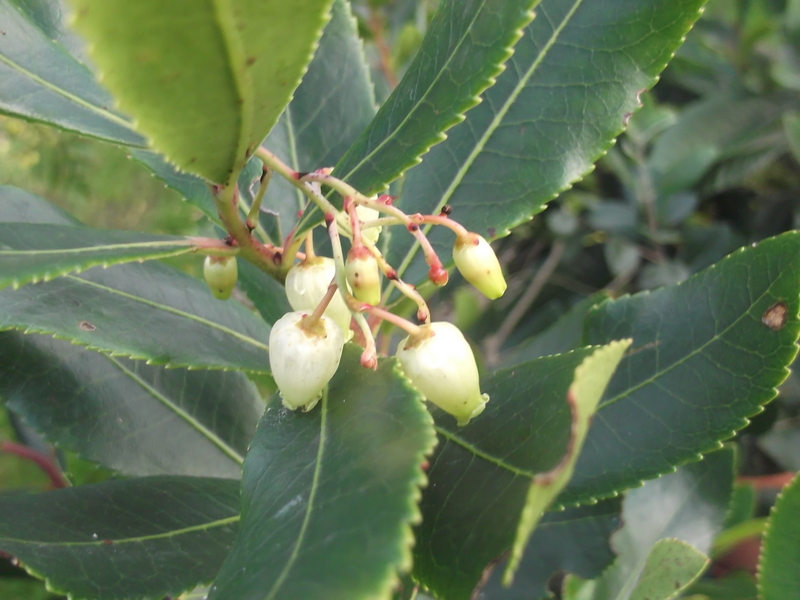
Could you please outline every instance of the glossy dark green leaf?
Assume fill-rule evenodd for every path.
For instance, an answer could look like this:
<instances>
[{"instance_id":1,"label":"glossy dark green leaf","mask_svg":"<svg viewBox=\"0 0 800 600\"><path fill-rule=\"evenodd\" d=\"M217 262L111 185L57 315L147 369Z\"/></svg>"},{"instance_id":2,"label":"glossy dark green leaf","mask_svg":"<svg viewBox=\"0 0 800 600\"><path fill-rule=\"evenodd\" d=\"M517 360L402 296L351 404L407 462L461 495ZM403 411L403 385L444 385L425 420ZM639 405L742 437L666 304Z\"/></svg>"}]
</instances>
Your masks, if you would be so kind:
<instances>
[{"instance_id":1,"label":"glossy dark green leaf","mask_svg":"<svg viewBox=\"0 0 800 600\"><path fill-rule=\"evenodd\" d=\"M43 224L0 223L0 288L11 285L15 288L30 282L50 280L70 272L79 272L97 265L108 266L121 263L174 256L191 252L194 245L189 239L169 236L71 226Z\"/></svg>"},{"instance_id":2,"label":"glossy dark green leaf","mask_svg":"<svg viewBox=\"0 0 800 600\"><path fill-rule=\"evenodd\" d=\"M34 332L49 333L108 353L146 359L151 363L210 368L240 369L261 372L268 371L267 350L269 327L236 301L222 302L214 299L205 284L179 271L154 262L141 265L120 265L108 270L95 268L79 276L65 276L52 281L0 291L0 329L15 328ZM66 227L78 223L39 197L4 187L4 204L0 205L0 217L14 223L0 226L23 231L32 227L19 223L30 218L64 224L57 230L70 239L79 240L82 233L96 231L86 227Z\"/></svg>"},{"instance_id":3,"label":"glossy dark green leaf","mask_svg":"<svg viewBox=\"0 0 800 600\"><path fill-rule=\"evenodd\" d=\"M407 213L438 213L444 204L452 205L454 219L488 238L500 236L541 210L544 204L590 170L594 162L613 144L614 139L624 128L627 117L638 107L638 95L652 85L699 14L705 0L619 0L604 2L586 2L582 0L542 0L536 9L537 16L526 29L498 82L484 93L482 103L468 112L466 121L448 131L448 139L431 150L422 163L406 173L400 205ZM403 275L417 251L411 236L394 235L389 257ZM431 232L431 239L448 259L453 235L440 227ZM404 277L413 283L424 277L424 263L418 256L415 269Z\"/></svg>"},{"instance_id":4,"label":"glossy dark green leaf","mask_svg":"<svg viewBox=\"0 0 800 600\"><path fill-rule=\"evenodd\" d=\"M0 112L29 120L43 122L71 131L125 145L144 146L146 141L134 131L130 122L112 110L113 100L106 90L97 84L91 71L62 47L63 40L57 38L54 19L48 23L23 10L10 0L1 0L0 5L0 21L3 33L0 37ZM48 9L59 12L59 6L53 3Z\"/></svg>"},{"instance_id":5,"label":"glossy dark green leaf","mask_svg":"<svg viewBox=\"0 0 800 600\"><path fill-rule=\"evenodd\" d=\"M178 477L149 477L129 480L120 480L38 494L17 493L0 496L0 550L15 556L27 570L46 579L51 590L69 594L75 600L115 600L173 596L213 578L232 544L237 529L239 496L238 482L221 479Z\"/></svg>"},{"instance_id":6,"label":"glossy dark green leaf","mask_svg":"<svg viewBox=\"0 0 800 600\"><path fill-rule=\"evenodd\" d=\"M800 275L800 233L787 233L738 251L681 284L605 302L591 312L587 321L588 343L600 343L629 336L635 340L608 387L576 467L575 475L558 501L568 504L606 496L672 470L675 466L697 459L699 455L713 449L748 423L746 418L760 412L762 405L773 398L797 352Z\"/></svg>"},{"instance_id":7,"label":"glossy dark green leaf","mask_svg":"<svg viewBox=\"0 0 800 600\"><path fill-rule=\"evenodd\" d=\"M521 34L522 29L532 18L531 9L539 0L444 0L430 24L425 38L415 58L402 79L373 120L336 167L336 176L347 181L363 193L368 194L381 190L419 160L431 147L445 139L444 132L464 119L464 113L479 102L480 93L493 84ZM321 219L319 211L305 215L301 228Z\"/></svg>"},{"instance_id":8,"label":"glossy dark green leaf","mask_svg":"<svg viewBox=\"0 0 800 600\"><path fill-rule=\"evenodd\" d=\"M374 96L362 44L358 36L357 25L346 0L334 0L331 20L326 26L314 57L291 102L262 145L268 149L297 171L308 171L336 165L347 150L369 124L376 111ZM298 212L303 210L307 201L305 196L282 178L275 176L271 182L262 206L278 214L281 227L280 237L284 239L298 221Z\"/></svg>"},{"instance_id":9,"label":"glossy dark green leaf","mask_svg":"<svg viewBox=\"0 0 800 600\"><path fill-rule=\"evenodd\" d=\"M237 0L220 4L164 3L159 0L70 0L75 10L75 27L89 40L92 57L100 70L102 80L116 96L122 108L136 118L137 128L151 140L152 146L180 168L218 183L227 183L241 168L275 123L301 79L328 16L331 0Z\"/></svg>"},{"instance_id":10,"label":"glossy dark green leaf","mask_svg":"<svg viewBox=\"0 0 800 600\"><path fill-rule=\"evenodd\" d=\"M424 521L414 530L417 540L414 550L414 577L438 596L449 600L468 599L481 578L485 567L509 550L516 537L528 495L538 474L559 473L571 439L572 418L568 393L575 379L576 369L596 352L597 348L584 348L570 353L538 359L496 373L484 380L481 387L491 398L482 414L464 427L457 427L453 417L431 406L440 443L430 462L428 487L424 490L420 506Z\"/></svg>"},{"instance_id":11,"label":"glossy dark green leaf","mask_svg":"<svg viewBox=\"0 0 800 600\"><path fill-rule=\"evenodd\" d=\"M642 600L647 597L643 592L651 583L661 590L659 574L663 567L653 567L652 562L660 557L653 555L654 550L664 560L665 552L672 569L675 555L683 555L687 562L691 562L698 568L694 573L675 575L682 585L671 587L671 595L653 594L653 598L664 600L690 583L708 560L697 556L709 553L715 535L722 529L733 487L735 454L733 448L726 448L708 455L703 461L683 466L674 473L646 483L643 487L629 491L623 503L622 519L623 527L611 536L612 547L618 555L614 565L597 580L590 583L591 594L584 591L586 600ZM658 548L658 542L674 538L694 547L694 554L683 549L667 546Z\"/></svg>"},{"instance_id":12,"label":"glossy dark green leaf","mask_svg":"<svg viewBox=\"0 0 800 600\"><path fill-rule=\"evenodd\" d=\"M477 593L476 600L536 600L547 598L546 584L551 576L558 571L573 573L585 579L592 579L599 576L612 562L616 556L609 547L609 537L620 525L620 498L614 498L592 505L569 508L559 512L547 512L527 544L522 562L515 576L513 585L507 589L501 583L505 560L494 566L486 582Z\"/></svg>"},{"instance_id":13,"label":"glossy dark green leaf","mask_svg":"<svg viewBox=\"0 0 800 600\"><path fill-rule=\"evenodd\" d=\"M146 360L150 363L181 367L245 370L255 372L269 372L268 353L269 326L236 300L221 301L214 298L205 283L165 265L150 263L142 265L120 265L106 270L95 268L79 275L68 275L49 282L28 285L16 290L0 290L0 330L13 328L36 333L47 333L102 352Z\"/></svg>"},{"instance_id":14,"label":"glossy dark green leaf","mask_svg":"<svg viewBox=\"0 0 800 600\"><path fill-rule=\"evenodd\" d=\"M25 423L44 434L48 441L125 475L173 474L238 478L245 451L264 407L255 388L241 372L193 371L150 366L140 361L109 357L45 336L6 332L0 334L0 393L9 409L22 417Z\"/></svg>"},{"instance_id":15,"label":"glossy dark green leaf","mask_svg":"<svg viewBox=\"0 0 800 600\"><path fill-rule=\"evenodd\" d=\"M271 403L260 424L245 462L242 498L242 525L240 534L213 587L209 599L253 600L257 599L352 600L387 597L397 579L397 572L410 569L411 523L418 521L417 497L425 478L421 465L435 443L431 419L417 394L395 370L395 360L382 360L376 373L359 365L360 349L348 344L337 372L319 406L307 414L286 411L276 399Z\"/></svg>"},{"instance_id":16,"label":"glossy dark green leaf","mask_svg":"<svg viewBox=\"0 0 800 600\"><path fill-rule=\"evenodd\" d=\"M763 544L759 567L759 587L761 600L795 600L800 597L800 532L800 476L796 476L783 490L771 512Z\"/></svg>"}]
</instances>

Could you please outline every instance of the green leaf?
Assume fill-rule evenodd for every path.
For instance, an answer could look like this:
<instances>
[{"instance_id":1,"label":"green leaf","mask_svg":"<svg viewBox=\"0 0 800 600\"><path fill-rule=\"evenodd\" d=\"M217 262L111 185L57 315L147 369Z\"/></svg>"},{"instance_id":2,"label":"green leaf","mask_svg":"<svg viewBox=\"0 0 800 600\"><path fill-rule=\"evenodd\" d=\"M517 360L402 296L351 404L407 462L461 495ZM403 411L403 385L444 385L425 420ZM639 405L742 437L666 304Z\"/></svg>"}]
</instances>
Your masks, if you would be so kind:
<instances>
[{"instance_id":1,"label":"green leaf","mask_svg":"<svg viewBox=\"0 0 800 600\"><path fill-rule=\"evenodd\" d=\"M287 299L285 289L283 285L251 263L244 261L239 262L239 284L245 292L265 322L271 325L292 309Z\"/></svg>"},{"instance_id":2,"label":"green leaf","mask_svg":"<svg viewBox=\"0 0 800 600\"><path fill-rule=\"evenodd\" d=\"M145 146L145 140L133 130L130 122L110 109L113 101L108 92L96 83L92 72L65 49L52 26L43 29L43 19L33 19L30 10L25 10L8 0L1 0L0 5L0 21L3 31L0 41L0 112L28 120L47 123L60 128L120 144L135 146Z\"/></svg>"},{"instance_id":3,"label":"green leaf","mask_svg":"<svg viewBox=\"0 0 800 600\"><path fill-rule=\"evenodd\" d=\"M501 581L505 560L493 567L486 583L477 589L476 600L534 600L548 597L546 585L551 576L558 571L573 573L585 579L597 578L612 562L615 557L609 546L609 537L620 525L620 498L614 498L591 505L569 508L559 512L549 512L545 514L528 543L512 586L508 588L502 586Z\"/></svg>"},{"instance_id":4,"label":"green leaf","mask_svg":"<svg viewBox=\"0 0 800 600\"><path fill-rule=\"evenodd\" d=\"M101 79L118 98L121 108L135 117L139 129L151 140L153 146L181 168L222 184L237 176L249 157L274 125L300 81L327 18L331 0L298 0L288 3L278 0L233 0L204 3L164 3L159 0L71 0L76 11L75 26L91 43L90 51L101 72Z\"/></svg>"},{"instance_id":5,"label":"green leaf","mask_svg":"<svg viewBox=\"0 0 800 600\"><path fill-rule=\"evenodd\" d=\"M420 162L420 158L431 146L446 139L444 131L463 121L465 112L480 102L479 94L495 83L523 30L533 17L532 9L539 0L444 0L429 26L423 43L400 83L382 106L377 115L336 167L350 183L366 194L381 190L408 168Z\"/></svg>"},{"instance_id":6,"label":"green leaf","mask_svg":"<svg viewBox=\"0 0 800 600\"><path fill-rule=\"evenodd\" d=\"M480 94L495 82L525 26L533 16L531 9L539 0L446 0L441 2L418 52L401 81L380 109L371 123L336 166L336 176L347 181L361 192L368 195L381 190L412 166L433 146L446 138L444 132L464 119L464 113L480 102ZM320 213L314 208L305 215L299 228L300 233L321 219Z\"/></svg>"},{"instance_id":7,"label":"green leaf","mask_svg":"<svg viewBox=\"0 0 800 600\"><path fill-rule=\"evenodd\" d=\"M71 226L44 224L15 223L0 223L0 288L11 285L15 288L30 282L47 281L71 272L80 272L96 265L109 266L126 262L139 261L176 256L192 252L194 245L190 239L169 236Z\"/></svg>"},{"instance_id":8,"label":"green leaf","mask_svg":"<svg viewBox=\"0 0 800 600\"><path fill-rule=\"evenodd\" d=\"M332 16L324 31L316 53L293 98L262 145L277 155L296 171L307 171L335 165L368 125L376 112L374 96L362 44L358 36L357 24L346 0L334 0L332 8ZM285 238L298 221L298 212L304 209L308 199L294 186L277 175L272 179L262 207L277 213L280 225L280 239Z\"/></svg>"},{"instance_id":9,"label":"green leaf","mask_svg":"<svg viewBox=\"0 0 800 600\"><path fill-rule=\"evenodd\" d=\"M800 598L800 571L797 566L800 562L800 476L796 476L791 483L784 488L771 512L763 544L759 567L759 597L763 600L791 600Z\"/></svg>"},{"instance_id":10,"label":"green leaf","mask_svg":"<svg viewBox=\"0 0 800 600\"><path fill-rule=\"evenodd\" d=\"M0 185L0 197L2 201L0 205L0 222L37 223L63 225L81 225L76 219L62 209L51 204L42 198L22 189L10 186Z\"/></svg>"},{"instance_id":11,"label":"green leaf","mask_svg":"<svg viewBox=\"0 0 800 600\"><path fill-rule=\"evenodd\" d=\"M292 100L263 144L299 171L335 164L369 122L375 112L374 99L362 47L349 6L342 0L335 0L332 7L332 16L325 28L316 53ZM189 203L198 207L215 223L220 223L212 194L203 180L189 173L180 172L154 151L134 150L132 156L153 171L155 175L183 196ZM261 214L261 224L270 232L268 220L278 218L280 225L271 238L277 245L298 221L298 212L305 204L305 198L298 195L297 189L280 177L273 177L262 205L263 209L270 212ZM261 162L253 157L239 179L239 190L244 194L249 190L254 174L247 172L251 164L258 163L257 177L261 175Z\"/></svg>"},{"instance_id":12,"label":"green leaf","mask_svg":"<svg viewBox=\"0 0 800 600\"><path fill-rule=\"evenodd\" d=\"M305 414L286 411L274 400L267 410L252 443L244 467L241 533L219 574L209 598L331 600L336 599L386 598L397 579L397 572L410 569L411 523L419 520L416 501L425 478L421 465L435 443L431 420L418 395L397 372L395 360L382 360L376 373L365 369L359 363L360 349L348 343L338 371L317 409Z\"/></svg>"},{"instance_id":13,"label":"green leaf","mask_svg":"<svg viewBox=\"0 0 800 600\"><path fill-rule=\"evenodd\" d=\"M617 599L634 600L670 600L676 598L699 577L710 561L707 557L685 542L675 539L661 539L654 545L647 556L646 561L633 590L627 590L611 596L604 590L597 594L597 582L586 582L571 578L565 581L564 600L591 600L595 598L605 600Z\"/></svg>"},{"instance_id":14,"label":"green leaf","mask_svg":"<svg viewBox=\"0 0 800 600\"><path fill-rule=\"evenodd\" d=\"M687 599L696 600L756 600L758 594L755 578L749 572L737 571L724 577L716 579L710 579L704 578L695 583L686 593ZM701 595L699 598L693 594Z\"/></svg>"},{"instance_id":15,"label":"green leaf","mask_svg":"<svg viewBox=\"0 0 800 600\"><path fill-rule=\"evenodd\" d=\"M638 95L652 85L697 17L705 0L609 0L605 2L586 2L582 0L542 0L536 9L537 17L529 24L496 84L484 93L482 103L467 113L466 121L450 130L446 141L433 148L422 163L406 173L400 207L408 213L438 214L444 204L453 207L453 219L488 238L500 237L541 210L544 204L592 169L592 165L611 145L638 104ZM418 251L410 235L394 235L388 259L403 275ZM440 226L431 232L431 241L448 257L454 236ZM413 283L425 277L425 264L419 256L413 271L404 277Z\"/></svg>"},{"instance_id":16,"label":"green leaf","mask_svg":"<svg viewBox=\"0 0 800 600\"><path fill-rule=\"evenodd\" d=\"M132 158L151 170L154 176L162 180L166 186L174 190L183 197L186 202L198 208L215 224L222 226L212 193L206 181L199 177L190 173L181 171L167 161L165 157L153 151L138 149L133 149L130 154ZM241 201L248 193L254 177L260 177L262 171L260 159L251 158L240 174L238 181ZM240 202L240 208L244 208L243 203Z\"/></svg>"},{"instance_id":17,"label":"green leaf","mask_svg":"<svg viewBox=\"0 0 800 600\"><path fill-rule=\"evenodd\" d=\"M242 461L263 407L254 385L239 372L195 371L149 366L140 361L109 357L76 347L67 342L37 335L25 336L15 332L0 333L0 393L9 408L56 445L76 452L82 457L126 475L150 475L171 474L239 478Z\"/></svg>"},{"instance_id":18,"label":"green leaf","mask_svg":"<svg viewBox=\"0 0 800 600\"><path fill-rule=\"evenodd\" d=\"M125 356L172 367L227 369L261 372L269 372L268 355L269 326L237 301L219 301L214 298L204 283L173 268L155 262L142 265L121 265L108 270L94 269L77 276L70 275L48 282L28 285L15 291L9 289L0 291L0 330L13 328L35 333L45 333L116 356Z\"/></svg>"},{"instance_id":19,"label":"green leaf","mask_svg":"<svg viewBox=\"0 0 800 600\"><path fill-rule=\"evenodd\" d=\"M632 340L613 342L595 351L590 357L585 359L575 371L574 379L567 393L567 399L572 413L570 439L566 452L557 466L546 473L538 474L534 477L529 489L514 541L504 577L504 584L511 585L514 573L519 565L525 546L544 512L570 480L593 416L609 381Z\"/></svg>"},{"instance_id":20,"label":"green leaf","mask_svg":"<svg viewBox=\"0 0 800 600\"><path fill-rule=\"evenodd\" d=\"M464 427L457 427L453 418L436 407L431 407L440 443L430 462L428 487L424 490L420 505L423 521L415 530L417 540L414 550L414 578L438 596L453 600L470 598L487 565L496 560L511 547L515 540L529 491L537 475L553 472L560 475L560 464L565 456L573 457L569 449L572 438L573 417L567 397L578 367L597 352L605 353L604 349L584 348L570 353L542 358L494 373L483 381L481 387L491 398L482 414Z\"/></svg>"},{"instance_id":21,"label":"green leaf","mask_svg":"<svg viewBox=\"0 0 800 600\"><path fill-rule=\"evenodd\" d=\"M683 283L606 302L592 311L587 320L587 341L594 344L632 336L635 343L608 386L571 481L558 502L569 504L607 496L669 471L713 449L748 423L747 418L761 411L761 406L776 396L775 387L785 379L797 351L800 274L800 234L791 232L740 250Z\"/></svg>"},{"instance_id":22,"label":"green leaf","mask_svg":"<svg viewBox=\"0 0 800 600\"><path fill-rule=\"evenodd\" d=\"M142 479L120 480L38 494L9 494L0 496L0 549L15 556L29 572L46 579L51 590L70 594L72 599L101 600L173 596L213 578L233 542L238 524L239 482L220 479L180 477L151 477Z\"/></svg>"},{"instance_id":23,"label":"green leaf","mask_svg":"<svg viewBox=\"0 0 800 600\"><path fill-rule=\"evenodd\" d=\"M25 286L15 291L8 289L0 291L0 329L17 328L32 332L47 333L108 353L146 359L151 363L210 368L241 369L256 372L268 372L267 349L269 329L261 320L237 302L221 302L214 299L204 283L179 271L154 262L141 265L121 265L109 270L94 269L79 276L67 276L49 282ZM0 217L15 222L0 228L28 230L32 227L18 223L34 215L39 221L48 220L74 226L75 221L42 199L23 192L5 195L6 204L0 205ZM82 234L97 231L88 228L60 226L59 232L69 239L80 240Z\"/></svg>"},{"instance_id":24,"label":"green leaf","mask_svg":"<svg viewBox=\"0 0 800 600\"><path fill-rule=\"evenodd\" d=\"M732 492L735 456L732 447L711 454L702 461L681 467L674 473L646 483L642 488L630 490L623 503L622 521L625 525L612 536L612 546L618 555L616 562L602 577L587 586L592 592L584 591L581 600L641 600L647 597L644 591L651 584L662 585L661 575L668 574L657 562L668 557L669 562L674 563L676 553L694 567L678 576L669 570L669 582L674 575L677 579L668 588L670 594L653 595L659 599L672 598L674 594L695 579L709 560L703 555L710 551L714 537L722 527ZM678 539L693 548L692 552L669 543L659 548L658 541Z\"/></svg>"}]
</instances>

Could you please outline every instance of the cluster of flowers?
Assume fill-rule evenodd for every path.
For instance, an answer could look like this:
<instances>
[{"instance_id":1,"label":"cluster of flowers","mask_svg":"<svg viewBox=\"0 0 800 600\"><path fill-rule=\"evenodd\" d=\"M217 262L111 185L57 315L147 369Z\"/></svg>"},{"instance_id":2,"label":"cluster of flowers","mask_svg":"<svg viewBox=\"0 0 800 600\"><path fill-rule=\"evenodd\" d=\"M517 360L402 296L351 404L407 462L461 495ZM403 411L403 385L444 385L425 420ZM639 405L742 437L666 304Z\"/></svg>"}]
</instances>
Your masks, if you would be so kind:
<instances>
[{"instance_id":1,"label":"cluster of flowers","mask_svg":"<svg viewBox=\"0 0 800 600\"><path fill-rule=\"evenodd\" d=\"M457 234L452 259L463 277L491 300L500 297L506 288L500 265L492 248L482 236L468 231L451 219L447 208L439 215L407 215L392 205L392 197L345 197L344 211L325 215L334 257L316 256L311 233L306 237L306 251L302 261L288 271L285 283L287 298L293 309L274 324L270 336L270 366L284 405L287 409L309 411L318 403L325 387L337 371L345 342L360 331L359 343L364 347L360 364L368 368L377 368L377 353L374 334L381 320L386 320L409 333L398 346L396 356L406 376L427 399L455 417L461 426L482 412L489 397L480 391L477 365L470 346L458 328L447 322L432 322L424 299L413 286L403 283L375 246L383 226L404 225L419 241L429 267L429 278L437 285L445 285L448 275L420 227L424 224L448 226ZM236 263L234 257L207 257L204 271L206 279L216 298L228 298L236 280ZM394 287L417 303L417 325L384 309L388 295L382 288L382 274ZM339 236L339 225L347 227L351 245L345 261Z\"/></svg>"}]
</instances>

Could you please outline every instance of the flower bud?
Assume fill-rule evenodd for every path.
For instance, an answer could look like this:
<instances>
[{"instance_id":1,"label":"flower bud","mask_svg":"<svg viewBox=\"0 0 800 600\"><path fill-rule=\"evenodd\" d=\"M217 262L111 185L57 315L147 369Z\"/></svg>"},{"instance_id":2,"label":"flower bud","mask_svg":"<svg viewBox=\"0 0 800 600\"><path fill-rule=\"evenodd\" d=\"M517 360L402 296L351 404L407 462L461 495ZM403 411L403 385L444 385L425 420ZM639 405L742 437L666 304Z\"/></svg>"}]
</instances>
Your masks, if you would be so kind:
<instances>
[{"instance_id":1,"label":"flower bud","mask_svg":"<svg viewBox=\"0 0 800 600\"><path fill-rule=\"evenodd\" d=\"M359 219L362 223L380 218L380 213L376 210L359 204L356 208L356 213ZM362 229L362 238L366 239L376 245L383 227L378 227L371 227L366 229Z\"/></svg>"},{"instance_id":2,"label":"flower bud","mask_svg":"<svg viewBox=\"0 0 800 600\"><path fill-rule=\"evenodd\" d=\"M306 260L292 267L287 274L285 282L286 293L289 303L295 311L313 311L325 295L335 275L335 263L332 258L324 257L315 257ZM353 336L350 330L351 314L340 293L336 293L323 313L338 325L347 339Z\"/></svg>"},{"instance_id":3,"label":"flower bud","mask_svg":"<svg viewBox=\"0 0 800 600\"><path fill-rule=\"evenodd\" d=\"M480 235L472 233L467 236L458 238L453 250L453 256L455 264L462 276L488 298L493 300L502 296L507 287L499 262L493 250L487 241Z\"/></svg>"},{"instance_id":4,"label":"flower bud","mask_svg":"<svg viewBox=\"0 0 800 600\"><path fill-rule=\"evenodd\" d=\"M447 322L436 322L421 327L422 334L418 336L409 336L400 343L396 355L403 370L412 383L428 400L455 417L460 426L466 425L470 419L481 413L490 397L480 392L477 366L471 348L458 328Z\"/></svg>"},{"instance_id":5,"label":"flower bud","mask_svg":"<svg viewBox=\"0 0 800 600\"><path fill-rule=\"evenodd\" d=\"M311 410L321 397L323 390L337 370L341 358L344 342L344 336L340 328L329 318L323 315L318 322L309 327L300 322L307 314L303 312L289 312L274 324L270 333L269 344L269 358L272 374L279 389L283 405L291 411L301 407L304 412Z\"/></svg>"},{"instance_id":6,"label":"flower bud","mask_svg":"<svg viewBox=\"0 0 800 600\"><path fill-rule=\"evenodd\" d=\"M235 256L231 257L206 256L203 270L205 280L213 294L217 299L226 300L230 297L238 278L238 268Z\"/></svg>"},{"instance_id":7,"label":"flower bud","mask_svg":"<svg viewBox=\"0 0 800 600\"><path fill-rule=\"evenodd\" d=\"M350 251L345 267L347 280L356 298L371 305L375 306L379 304L381 299L381 281L379 268L376 258L365 248L361 246Z\"/></svg>"}]
</instances>

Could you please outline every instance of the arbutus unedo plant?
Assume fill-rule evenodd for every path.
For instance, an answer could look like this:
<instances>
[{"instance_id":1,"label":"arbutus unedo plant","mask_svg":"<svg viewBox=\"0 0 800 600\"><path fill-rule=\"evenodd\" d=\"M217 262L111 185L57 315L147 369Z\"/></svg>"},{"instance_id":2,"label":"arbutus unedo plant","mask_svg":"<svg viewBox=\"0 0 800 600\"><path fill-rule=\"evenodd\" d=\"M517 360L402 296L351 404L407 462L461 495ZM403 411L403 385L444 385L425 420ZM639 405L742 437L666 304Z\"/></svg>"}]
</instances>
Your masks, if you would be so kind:
<instances>
[{"instance_id":1,"label":"arbutus unedo plant","mask_svg":"<svg viewBox=\"0 0 800 600\"><path fill-rule=\"evenodd\" d=\"M55 491L0 494L0 552L14 559L12 573L44 579L49 590L77 599L206 598L212 600L545 599L549 580L564 599L668 599L689 591L715 552L714 540L742 500L733 483L734 449L722 446L773 398L797 352L800 302L800 235L791 231L745 246L679 283L631 295L585 293L534 333L524 318L563 257L578 254L589 241L536 240L531 250L552 247L536 272L518 265L527 251L505 238L588 172L614 143L703 10L704 0L451 0L395 2L238 0L191 4L158 0L69 0L72 33L60 2L0 0L0 112L121 147L204 216L188 236L89 227L42 198L14 187L0 186L0 392L15 440L2 448L45 466ZM409 26L419 33L418 50L396 78L387 38L410 44ZM366 32L391 88L374 87L359 31ZM665 238L639 241L661 256ZM777 581L784 566L773 558L766 562ZM779 519L794 508L787 494ZM475 319L461 318L465 298Z\"/></svg>"}]
</instances>

